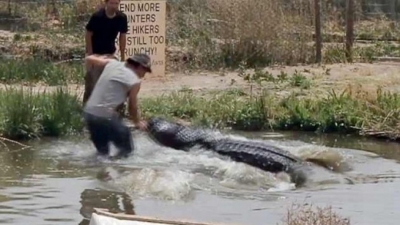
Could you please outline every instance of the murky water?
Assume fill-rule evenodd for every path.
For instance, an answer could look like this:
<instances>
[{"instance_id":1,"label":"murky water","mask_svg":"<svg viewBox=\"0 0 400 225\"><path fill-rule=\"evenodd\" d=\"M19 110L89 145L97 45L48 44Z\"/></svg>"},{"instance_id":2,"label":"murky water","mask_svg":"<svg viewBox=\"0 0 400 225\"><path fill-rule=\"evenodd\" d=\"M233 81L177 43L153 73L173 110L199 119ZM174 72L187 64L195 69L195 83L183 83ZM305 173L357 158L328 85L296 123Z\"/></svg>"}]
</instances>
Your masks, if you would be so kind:
<instances>
[{"instance_id":1,"label":"murky water","mask_svg":"<svg viewBox=\"0 0 400 225\"><path fill-rule=\"evenodd\" d=\"M233 162L204 151L198 150L188 153L160 147L139 133L134 133L137 148L134 156L126 160L111 161L95 156L95 151L88 139L78 140L46 140L31 143L35 148L24 150L1 150L0 155L0 224L28 224L32 225L59 224L87 224L93 207L102 208L141 215L194 220L198 221L256 225L275 224L279 223L292 203L310 203L321 206L331 206L342 215L350 217L352 224L381 224L390 225L398 224L400 215L395 213L400 207L400 144L336 136L319 136L301 133L284 133L275 137L267 133L241 134L253 139L265 139L288 150L301 157L322 159L336 167L337 172L331 172L317 167L310 175L311 179L306 188L295 189L283 174L277 176L242 164Z\"/></svg>"}]
</instances>

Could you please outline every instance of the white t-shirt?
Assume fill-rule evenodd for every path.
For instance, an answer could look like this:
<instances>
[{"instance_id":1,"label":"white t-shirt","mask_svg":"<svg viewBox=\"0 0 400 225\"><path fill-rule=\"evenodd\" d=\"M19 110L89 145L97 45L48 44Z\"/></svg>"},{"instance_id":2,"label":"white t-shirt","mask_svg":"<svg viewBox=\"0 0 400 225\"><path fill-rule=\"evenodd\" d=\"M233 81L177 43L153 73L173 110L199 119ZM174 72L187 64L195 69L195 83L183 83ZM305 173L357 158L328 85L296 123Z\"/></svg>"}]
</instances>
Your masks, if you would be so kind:
<instances>
[{"instance_id":1,"label":"white t-shirt","mask_svg":"<svg viewBox=\"0 0 400 225\"><path fill-rule=\"evenodd\" d=\"M117 60L111 60L105 67L94 88L90 97L86 103L84 110L87 113L101 117L111 117L116 116L115 110L117 106L123 103L127 98L129 92L133 85L141 83L141 81L137 75L131 70L125 66L125 62L121 62Z\"/></svg>"}]
</instances>

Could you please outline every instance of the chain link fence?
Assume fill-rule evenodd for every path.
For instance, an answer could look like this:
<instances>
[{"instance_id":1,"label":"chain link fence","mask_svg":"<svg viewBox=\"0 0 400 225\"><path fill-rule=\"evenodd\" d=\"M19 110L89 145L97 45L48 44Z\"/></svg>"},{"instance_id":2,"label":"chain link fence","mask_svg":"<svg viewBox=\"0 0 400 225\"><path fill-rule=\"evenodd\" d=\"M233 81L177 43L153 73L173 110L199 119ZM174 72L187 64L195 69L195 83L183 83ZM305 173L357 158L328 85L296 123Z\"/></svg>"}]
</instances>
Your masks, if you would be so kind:
<instances>
[{"instance_id":1,"label":"chain link fence","mask_svg":"<svg viewBox=\"0 0 400 225\"><path fill-rule=\"evenodd\" d=\"M300 63L313 63L318 61L316 43L322 42L322 62L340 62L346 55L346 29L350 20L354 25L354 37L347 40L356 43L360 40L375 41L396 39L398 35L397 21L400 4L395 0L279 0L167 0L167 53L166 57L167 73L185 69L209 69L234 68L244 65L249 67L264 66L275 64L293 65ZM102 5L101 0L0 0L0 51L5 55L34 55L52 59L57 61L80 58L84 55L84 27L91 14ZM320 28L316 23L318 15L320 15ZM353 2L353 8L349 11L349 2ZM350 47L359 48L357 44ZM321 12L316 14L316 9Z\"/></svg>"}]
</instances>

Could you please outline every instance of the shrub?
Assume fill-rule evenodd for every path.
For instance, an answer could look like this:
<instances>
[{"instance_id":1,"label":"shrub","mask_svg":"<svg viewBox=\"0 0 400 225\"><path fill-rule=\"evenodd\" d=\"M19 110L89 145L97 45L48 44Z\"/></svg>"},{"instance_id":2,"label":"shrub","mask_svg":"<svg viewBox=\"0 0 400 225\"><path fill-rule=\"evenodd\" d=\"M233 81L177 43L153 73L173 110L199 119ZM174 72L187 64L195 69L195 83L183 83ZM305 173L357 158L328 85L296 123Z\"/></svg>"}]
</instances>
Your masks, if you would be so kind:
<instances>
[{"instance_id":1,"label":"shrub","mask_svg":"<svg viewBox=\"0 0 400 225\"><path fill-rule=\"evenodd\" d=\"M0 90L0 119L0 136L12 139L21 139L36 138L42 136L60 136L83 131L83 124L81 121L81 103L77 97L69 93L62 88L58 88L56 91L47 93L46 92L40 93L30 90L16 89L13 88Z\"/></svg>"}]
</instances>

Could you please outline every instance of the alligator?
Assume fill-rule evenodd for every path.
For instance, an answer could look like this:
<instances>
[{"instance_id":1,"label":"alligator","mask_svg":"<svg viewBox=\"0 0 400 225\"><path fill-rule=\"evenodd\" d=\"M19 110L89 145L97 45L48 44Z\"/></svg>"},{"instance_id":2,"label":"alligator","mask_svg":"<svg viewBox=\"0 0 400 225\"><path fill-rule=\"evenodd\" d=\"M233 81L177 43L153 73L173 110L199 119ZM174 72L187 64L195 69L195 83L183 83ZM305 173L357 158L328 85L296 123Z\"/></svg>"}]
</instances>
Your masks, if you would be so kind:
<instances>
[{"instance_id":1,"label":"alligator","mask_svg":"<svg viewBox=\"0 0 400 225\"><path fill-rule=\"evenodd\" d=\"M260 141L243 140L239 140L226 136L217 134L209 130L187 126L175 122L171 122L160 117L153 117L148 120L148 133L150 138L161 145L178 150L188 151L195 146L199 146L203 149L212 151L229 158L234 161L244 163L262 170L273 173L286 172L291 177L291 181L300 186L306 182L307 174L306 170L308 162L297 157L287 151Z\"/></svg>"}]
</instances>

